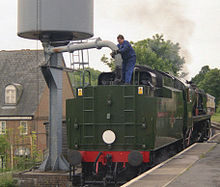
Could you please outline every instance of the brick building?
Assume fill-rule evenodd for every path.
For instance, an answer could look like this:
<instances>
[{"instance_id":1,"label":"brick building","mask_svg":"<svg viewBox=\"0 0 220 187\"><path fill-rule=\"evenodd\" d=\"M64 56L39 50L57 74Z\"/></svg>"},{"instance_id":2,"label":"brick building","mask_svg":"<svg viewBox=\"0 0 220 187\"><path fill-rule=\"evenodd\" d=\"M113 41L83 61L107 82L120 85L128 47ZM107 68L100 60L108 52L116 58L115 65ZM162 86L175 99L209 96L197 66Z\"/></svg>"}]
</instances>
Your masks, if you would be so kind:
<instances>
[{"instance_id":1,"label":"brick building","mask_svg":"<svg viewBox=\"0 0 220 187\"><path fill-rule=\"evenodd\" d=\"M0 134L7 134L11 144L11 155L28 155L32 153L32 149L33 144L37 146L37 149L43 152L46 148L46 136L44 123L48 121L49 107L49 91L40 69L40 65L44 63L44 54L42 50L19 50L17 51L0 51L0 97L1 95L0 104ZM63 72L63 118L65 118L65 99L73 97L73 90L69 78L68 73Z\"/></svg>"}]
</instances>

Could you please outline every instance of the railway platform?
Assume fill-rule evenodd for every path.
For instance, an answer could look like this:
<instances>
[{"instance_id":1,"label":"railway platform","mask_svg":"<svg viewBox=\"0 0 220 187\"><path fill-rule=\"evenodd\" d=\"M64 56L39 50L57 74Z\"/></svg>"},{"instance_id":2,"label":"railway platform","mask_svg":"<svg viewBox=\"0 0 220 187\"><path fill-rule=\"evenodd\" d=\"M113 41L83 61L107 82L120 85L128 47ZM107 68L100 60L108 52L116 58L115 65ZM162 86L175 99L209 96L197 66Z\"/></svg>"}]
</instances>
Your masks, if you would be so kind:
<instances>
[{"instance_id":1,"label":"railway platform","mask_svg":"<svg viewBox=\"0 0 220 187\"><path fill-rule=\"evenodd\" d=\"M120 187L183 187L220 187L220 143L219 145L220 136L216 136L207 143L196 143L192 145L178 154L149 170L137 177L123 185Z\"/></svg>"}]
</instances>

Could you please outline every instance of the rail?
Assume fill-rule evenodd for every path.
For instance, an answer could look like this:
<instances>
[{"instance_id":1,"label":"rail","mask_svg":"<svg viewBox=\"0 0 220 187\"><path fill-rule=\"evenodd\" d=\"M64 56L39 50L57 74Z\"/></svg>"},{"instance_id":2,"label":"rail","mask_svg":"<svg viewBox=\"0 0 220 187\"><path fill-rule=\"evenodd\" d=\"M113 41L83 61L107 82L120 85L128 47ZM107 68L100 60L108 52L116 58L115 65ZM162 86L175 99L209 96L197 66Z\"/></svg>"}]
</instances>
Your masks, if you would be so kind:
<instances>
[{"instance_id":1,"label":"rail","mask_svg":"<svg viewBox=\"0 0 220 187\"><path fill-rule=\"evenodd\" d=\"M215 129L220 130L220 123L216 122L211 122L211 127Z\"/></svg>"}]
</instances>

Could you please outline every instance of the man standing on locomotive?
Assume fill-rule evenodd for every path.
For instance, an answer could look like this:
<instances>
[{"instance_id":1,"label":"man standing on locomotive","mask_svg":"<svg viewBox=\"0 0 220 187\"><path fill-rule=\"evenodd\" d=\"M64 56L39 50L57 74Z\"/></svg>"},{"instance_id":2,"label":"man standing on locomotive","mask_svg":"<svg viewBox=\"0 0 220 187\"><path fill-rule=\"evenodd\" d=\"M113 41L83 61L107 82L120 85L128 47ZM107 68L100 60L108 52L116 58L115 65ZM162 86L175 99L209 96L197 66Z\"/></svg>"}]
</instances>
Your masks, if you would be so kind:
<instances>
[{"instance_id":1,"label":"man standing on locomotive","mask_svg":"<svg viewBox=\"0 0 220 187\"><path fill-rule=\"evenodd\" d=\"M110 54L113 56L119 53L121 54L123 60L122 67L122 82L126 84L130 84L133 70L136 62L136 56L135 52L130 43L126 40L125 40L123 35L118 35L117 39L118 43L117 45L119 49Z\"/></svg>"}]
</instances>

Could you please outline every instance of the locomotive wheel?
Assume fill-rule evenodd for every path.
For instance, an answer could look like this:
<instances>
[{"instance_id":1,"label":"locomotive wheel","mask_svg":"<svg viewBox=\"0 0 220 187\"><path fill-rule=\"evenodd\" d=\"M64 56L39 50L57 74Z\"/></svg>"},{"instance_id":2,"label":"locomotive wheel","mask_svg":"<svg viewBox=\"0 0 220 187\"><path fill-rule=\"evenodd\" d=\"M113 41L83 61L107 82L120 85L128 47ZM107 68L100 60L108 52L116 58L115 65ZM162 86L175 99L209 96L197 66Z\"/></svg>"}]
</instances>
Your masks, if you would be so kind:
<instances>
[{"instance_id":1,"label":"locomotive wheel","mask_svg":"<svg viewBox=\"0 0 220 187\"><path fill-rule=\"evenodd\" d=\"M213 129L209 127L209 126L208 124L206 128L204 140L206 141L210 139L212 137L213 133Z\"/></svg>"},{"instance_id":2,"label":"locomotive wheel","mask_svg":"<svg viewBox=\"0 0 220 187\"><path fill-rule=\"evenodd\" d=\"M187 130L184 136L183 141L183 149L184 149L190 145L191 145L192 141L192 132L193 132L192 128L191 128Z\"/></svg>"},{"instance_id":3,"label":"locomotive wheel","mask_svg":"<svg viewBox=\"0 0 220 187\"><path fill-rule=\"evenodd\" d=\"M197 141L200 142L206 141L212 136L212 132L210 126L209 127L209 123L210 122L206 121L205 122L201 124L201 128L196 131L198 131L197 134Z\"/></svg>"}]
</instances>

